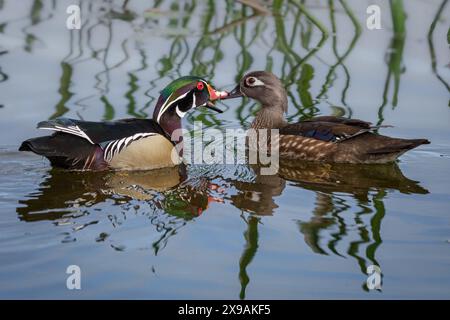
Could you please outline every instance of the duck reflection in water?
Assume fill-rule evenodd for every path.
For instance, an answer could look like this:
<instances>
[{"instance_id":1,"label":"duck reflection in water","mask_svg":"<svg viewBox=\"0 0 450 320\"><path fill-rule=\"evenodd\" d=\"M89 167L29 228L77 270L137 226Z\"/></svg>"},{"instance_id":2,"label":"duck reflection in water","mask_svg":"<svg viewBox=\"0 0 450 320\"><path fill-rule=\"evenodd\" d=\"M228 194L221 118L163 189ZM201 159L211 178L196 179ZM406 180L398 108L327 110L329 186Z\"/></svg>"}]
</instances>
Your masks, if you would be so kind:
<instances>
[{"instance_id":1,"label":"duck reflection in water","mask_svg":"<svg viewBox=\"0 0 450 320\"><path fill-rule=\"evenodd\" d=\"M208 206L209 202L218 200L208 194L208 188L216 188L203 179L191 179L187 182L186 167L180 166L147 171L88 172L69 171L53 169L49 172L37 191L32 193L24 200L20 200L17 210L20 219L25 221L54 220L62 217L82 206L89 207L110 200L117 204L121 204L124 200L133 199L153 203L155 207L164 210L168 213L188 219L200 215ZM164 199L159 198L160 194L164 194Z\"/></svg>"},{"instance_id":2,"label":"duck reflection in water","mask_svg":"<svg viewBox=\"0 0 450 320\"><path fill-rule=\"evenodd\" d=\"M343 257L347 255L356 259L362 274L366 274L367 265L380 265L376 259L376 250L382 242L380 231L382 220L385 215L383 200L389 192L396 191L406 194L428 194L427 190L418 183L405 177L396 163L381 165L366 165L328 164L287 160L280 160L280 165L277 176L260 175L261 166L252 166L255 177L253 182L235 182L234 186L238 189L238 193L231 197L232 203L241 210L250 214L246 220L247 228L244 237L246 242L239 264L239 277L241 284L240 298L245 299L245 291L250 279L246 270L258 250L258 227L261 215L272 215L277 207L276 198L281 195L287 183L316 193L315 207L312 212L311 218L307 221L296 221L306 244L315 253L327 255L331 253ZM351 227L346 224L346 220L341 214L346 212L346 216L356 206L349 201L355 201L358 209L353 216L354 222L358 227L358 240L348 240ZM364 223L361 216L371 214L369 225ZM366 244L365 256L360 256L360 248ZM346 248L346 254L337 250L337 245ZM325 245L321 243L321 239L329 239ZM365 281L362 286L363 290L368 291Z\"/></svg>"},{"instance_id":3,"label":"duck reflection in water","mask_svg":"<svg viewBox=\"0 0 450 320\"><path fill-rule=\"evenodd\" d=\"M107 214L114 228L121 224L120 219L138 203L137 213L147 217L160 235L152 245L155 255L166 246L169 239L173 235L189 221L203 213L213 201L223 201L211 194L216 187L204 178L192 179L187 180L186 166L178 166L148 171L82 172L53 169L49 171L37 190L28 195L25 200L20 200L16 210L20 220L30 222L45 220L54 221L55 225L63 225L67 222L74 221L78 218L90 214L107 201L112 202L113 207L108 204L108 208L116 207L120 209L121 214ZM92 221L86 225L99 222ZM94 215L94 220L99 216Z\"/></svg>"},{"instance_id":4,"label":"duck reflection in water","mask_svg":"<svg viewBox=\"0 0 450 320\"><path fill-rule=\"evenodd\" d=\"M245 171L251 172L253 178L248 181L225 178L215 172L209 174L187 173L184 166L144 172L72 172L51 170L36 192L21 200L17 212L20 219L25 221L50 220L77 217L80 207L90 207L109 200L118 205L122 205L132 199L148 203L153 211L148 217L161 235L153 245L156 255L185 224L206 211L211 202L229 202L241 211L243 220L247 227L244 234L245 244L239 262L240 298L244 300L250 280L247 270L258 250L259 224L263 216L270 216L277 212L277 198L281 196L287 184L315 192L317 201L308 221L295 220L305 242L314 253L327 255L350 256L356 260L362 273L366 274L367 265L380 265L376 259L376 251L382 242L380 230L385 213L383 201L389 192L398 191L405 194L427 194L427 190L418 183L405 177L396 163L381 165L365 165L329 164L281 160L277 176L260 175L261 167L257 165L245 167ZM350 226L348 221L349 217L353 219ZM354 225L357 226L355 241ZM363 245L365 254L361 255ZM365 282L362 289L367 290Z\"/></svg>"}]
</instances>

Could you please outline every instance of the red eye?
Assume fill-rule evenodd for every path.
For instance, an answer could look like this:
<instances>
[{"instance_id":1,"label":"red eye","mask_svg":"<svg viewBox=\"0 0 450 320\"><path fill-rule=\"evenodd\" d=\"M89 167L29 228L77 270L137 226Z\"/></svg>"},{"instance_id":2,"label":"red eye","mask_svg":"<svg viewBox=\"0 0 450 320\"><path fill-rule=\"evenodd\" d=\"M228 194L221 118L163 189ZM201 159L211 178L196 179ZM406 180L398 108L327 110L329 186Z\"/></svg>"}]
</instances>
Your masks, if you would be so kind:
<instances>
[{"instance_id":1,"label":"red eye","mask_svg":"<svg viewBox=\"0 0 450 320\"><path fill-rule=\"evenodd\" d=\"M199 90L203 90L204 89L204 85L203 82L198 82L197 85L197 89Z\"/></svg>"}]
</instances>

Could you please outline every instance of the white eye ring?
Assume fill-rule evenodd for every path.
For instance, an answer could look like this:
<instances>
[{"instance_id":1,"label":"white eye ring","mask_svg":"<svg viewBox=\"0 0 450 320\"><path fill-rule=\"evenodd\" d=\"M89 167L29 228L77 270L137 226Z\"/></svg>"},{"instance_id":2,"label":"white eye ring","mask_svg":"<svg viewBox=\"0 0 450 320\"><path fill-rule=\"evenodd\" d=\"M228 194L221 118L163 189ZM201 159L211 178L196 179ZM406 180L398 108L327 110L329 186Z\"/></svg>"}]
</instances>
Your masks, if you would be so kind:
<instances>
[{"instance_id":1,"label":"white eye ring","mask_svg":"<svg viewBox=\"0 0 450 320\"><path fill-rule=\"evenodd\" d=\"M246 82L246 85L250 87L263 86L266 84L257 78L255 77L248 77L245 82Z\"/></svg>"}]
</instances>

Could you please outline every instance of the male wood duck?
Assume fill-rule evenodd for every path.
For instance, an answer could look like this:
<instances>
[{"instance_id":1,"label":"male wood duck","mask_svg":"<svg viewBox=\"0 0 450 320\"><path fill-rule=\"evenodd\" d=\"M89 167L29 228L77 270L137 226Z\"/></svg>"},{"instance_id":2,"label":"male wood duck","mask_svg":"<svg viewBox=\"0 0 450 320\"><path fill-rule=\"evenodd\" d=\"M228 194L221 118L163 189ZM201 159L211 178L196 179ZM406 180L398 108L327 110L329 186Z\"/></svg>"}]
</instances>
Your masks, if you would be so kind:
<instances>
[{"instance_id":1,"label":"male wood duck","mask_svg":"<svg viewBox=\"0 0 450 320\"><path fill-rule=\"evenodd\" d=\"M279 129L279 153L281 158L340 163L385 163L394 161L405 152L420 145L431 143L426 139L403 139L393 138L377 134L373 131L383 126L372 126L371 123L356 119L349 119L332 116L322 116L292 124L288 124L285 119L284 114L287 110L288 102L286 91L281 81L271 73L263 71L255 71L245 75L235 89L230 92L225 99L244 96L257 100L262 106L251 126L254 130L265 129Z\"/></svg>"},{"instance_id":2,"label":"male wood duck","mask_svg":"<svg viewBox=\"0 0 450 320\"><path fill-rule=\"evenodd\" d=\"M148 170L177 165L180 160L177 152L173 152L174 146L180 140L172 141L171 137L175 130L181 129L181 120L188 111L197 107L205 107L219 112L223 112L214 106L214 101L223 97L227 93L215 90L213 86L201 78L192 76L187 76L175 80L162 90L153 114L153 119L124 119L115 121L99 122L82 121L73 119L63 118L40 122L36 128L56 131L53 135L34 138L24 141L20 147L19 151L31 151L39 155L43 155L50 161L52 166L76 170L104 170L108 169L123 170Z\"/></svg>"}]
</instances>

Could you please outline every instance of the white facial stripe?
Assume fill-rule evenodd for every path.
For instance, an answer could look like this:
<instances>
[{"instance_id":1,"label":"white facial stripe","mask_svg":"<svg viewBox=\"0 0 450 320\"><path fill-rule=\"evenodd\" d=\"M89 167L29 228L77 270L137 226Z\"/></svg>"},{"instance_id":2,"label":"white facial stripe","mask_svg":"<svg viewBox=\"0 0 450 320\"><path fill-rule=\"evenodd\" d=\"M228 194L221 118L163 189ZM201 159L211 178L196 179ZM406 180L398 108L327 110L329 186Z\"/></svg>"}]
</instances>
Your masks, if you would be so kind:
<instances>
[{"instance_id":1,"label":"white facial stripe","mask_svg":"<svg viewBox=\"0 0 450 320\"><path fill-rule=\"evenodd\" d=\"M184 98L190 91L187 92L177 98L173 101L169 103L167 102L169 102L172 95L172 93L163 105L160 110L158 114L157 121L159 123L161 116L166 112L169 107L178 101Z\"/></svg>"},{"instance_id":2,"label":"white facial stripe","mask_svg":"<svg viewBox=\"0 0 450 320\"><path fill-rule=\"evenodd\" d=\"M254 76L255 82L250 84L249 85L253 87L258 86L264 86L265 84L264 82L255 77Z\"/></svg>"},{"instance_id":3,"label":"white facial stripe","mask_svg":"<svg viewBox=\"0 0 450 320\"><path fill-rule=\"evenodd\" d=\"M166 105L170 99L172 95L173 94L171 94L164 103L163 105L162 105L157 117L157 122L159 123L161 117L165 110L166 106Z\"/></svg>"}]
</instances>

